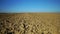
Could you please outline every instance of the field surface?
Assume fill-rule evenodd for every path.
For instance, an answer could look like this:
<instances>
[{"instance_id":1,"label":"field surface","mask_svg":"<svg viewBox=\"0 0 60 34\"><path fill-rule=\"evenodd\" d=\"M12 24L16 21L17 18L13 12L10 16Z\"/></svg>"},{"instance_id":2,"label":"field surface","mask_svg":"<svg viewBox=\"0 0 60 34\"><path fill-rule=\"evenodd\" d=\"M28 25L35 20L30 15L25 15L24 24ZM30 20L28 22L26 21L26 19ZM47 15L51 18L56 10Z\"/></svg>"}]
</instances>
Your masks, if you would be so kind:
<instances>
[{"instance_id":1,"label":"field surface","mask_svg":"<svg viewBox=\"0 0 60 34\"><path fill-rule=\"evenodd\" d=\"M18 14L0 14L0 34L60 34L60 14L54 13L22 13Z\"/></svg>"}]
</instances>

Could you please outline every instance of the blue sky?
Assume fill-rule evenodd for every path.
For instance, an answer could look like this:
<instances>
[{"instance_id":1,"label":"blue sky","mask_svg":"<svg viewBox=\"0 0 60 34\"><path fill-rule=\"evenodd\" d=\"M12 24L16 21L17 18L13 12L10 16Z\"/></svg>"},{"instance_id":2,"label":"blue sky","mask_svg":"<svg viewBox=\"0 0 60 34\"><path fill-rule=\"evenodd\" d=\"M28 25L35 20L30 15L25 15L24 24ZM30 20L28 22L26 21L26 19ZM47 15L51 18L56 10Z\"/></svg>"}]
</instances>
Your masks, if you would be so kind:
<instances>
[{"instance_id":1,"label":"blue sky","mask_svg":"<svg viewBox=\"0 0 60 34\"><path fill-rule=\"evenodd\" d=\"M0 12L60 12L60 0L0 0Z\"/></svg>"}]
</instances>

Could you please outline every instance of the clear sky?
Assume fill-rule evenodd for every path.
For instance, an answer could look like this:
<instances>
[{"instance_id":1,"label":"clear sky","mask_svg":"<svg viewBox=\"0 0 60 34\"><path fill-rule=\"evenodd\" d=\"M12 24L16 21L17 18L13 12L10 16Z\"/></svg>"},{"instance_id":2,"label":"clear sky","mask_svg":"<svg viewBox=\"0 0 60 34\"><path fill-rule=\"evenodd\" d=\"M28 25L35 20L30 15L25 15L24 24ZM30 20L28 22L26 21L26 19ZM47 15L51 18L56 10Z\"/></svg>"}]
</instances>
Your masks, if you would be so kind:
<instances>
[{"instance_id":1,"label":"clear sky","mask_svg":"<svg viewBox=\"0 0 60 34\"><path fill-rule=\"evenodd\" d=\"M0 12L60 12L60 0L0 0Z\"/></svg>"}]
</instances>

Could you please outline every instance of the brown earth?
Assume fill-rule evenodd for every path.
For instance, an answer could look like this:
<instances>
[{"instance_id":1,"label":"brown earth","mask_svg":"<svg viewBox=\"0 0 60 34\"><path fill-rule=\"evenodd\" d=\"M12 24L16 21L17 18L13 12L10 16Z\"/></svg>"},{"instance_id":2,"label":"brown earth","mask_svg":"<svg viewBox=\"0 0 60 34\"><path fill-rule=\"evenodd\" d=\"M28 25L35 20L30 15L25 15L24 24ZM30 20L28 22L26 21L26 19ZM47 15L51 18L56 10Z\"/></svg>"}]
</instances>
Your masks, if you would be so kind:
<instances>
[{"instance_id":1,"label":"brown earth","mask_svg":"<svg viewBox=\"0 0 60 34\"><path fill-rule=\"evenodd\" d=\"M21 13L19 14L0 14L0 34L60 34L60 14L55 14L57 13L53 14L55 13Z\"/></svg>"}]
</instances>

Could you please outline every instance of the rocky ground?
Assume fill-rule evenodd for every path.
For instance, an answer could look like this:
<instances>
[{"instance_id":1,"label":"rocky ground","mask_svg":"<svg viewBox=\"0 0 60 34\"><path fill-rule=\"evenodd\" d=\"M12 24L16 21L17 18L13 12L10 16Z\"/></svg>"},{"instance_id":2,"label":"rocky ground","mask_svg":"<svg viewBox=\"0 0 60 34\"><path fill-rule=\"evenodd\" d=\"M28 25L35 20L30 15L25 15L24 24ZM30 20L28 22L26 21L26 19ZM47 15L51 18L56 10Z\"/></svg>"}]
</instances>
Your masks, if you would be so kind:
<instances>
[{"instance_id":1,"label":"rocky ground","mask_svg":"<svg viewBox=\"0 0 60 34\"><path fill-rule=\"evenodd\" d=\"M60 14L46 13L22 13L18 14L0 14L0 34L60 34Z\"/></svg>"}]
</instances>

